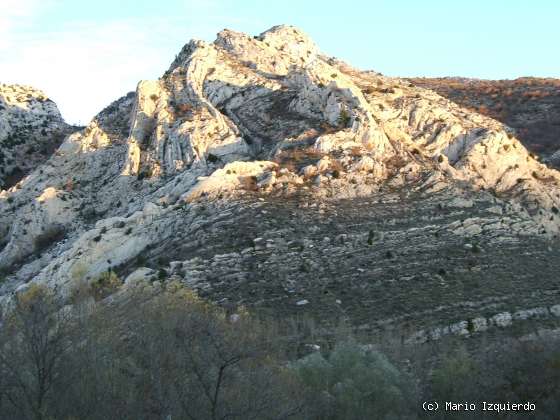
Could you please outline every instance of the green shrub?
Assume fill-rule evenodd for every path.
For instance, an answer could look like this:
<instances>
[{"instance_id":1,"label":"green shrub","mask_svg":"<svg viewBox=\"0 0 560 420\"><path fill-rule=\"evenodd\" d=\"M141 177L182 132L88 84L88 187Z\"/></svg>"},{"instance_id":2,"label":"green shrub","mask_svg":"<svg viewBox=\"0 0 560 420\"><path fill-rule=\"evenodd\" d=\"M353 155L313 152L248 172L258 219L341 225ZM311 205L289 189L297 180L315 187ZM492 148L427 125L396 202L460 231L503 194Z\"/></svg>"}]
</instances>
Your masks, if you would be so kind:
<instances>
[{"instance_id":1,"label":"green shrub","mask_svg":"<svg viewBox=\"0 0 560 420\"><path fill-rule=\"evenodd\" d=\"M368 237L367 242L369 246L373 245L374 240L376 237L375 231L371 230L370 229L368 233Z\"/></svg>"},{"instance_id":2,"label":"green shrub","mask_svg":"<svg viewBox=\"0 0 560 420\"><path fill-rule=\"evenodd\" d=\"M339 115L338 122L339 126L343 128L347 127L351 119L350 115L346 109L342 109Z\"/></svg>"},{"instance_id":3,"label":"green shrub","mask_svg":"<svg viewBox=\"0 0 560 420\"><path fill-rule=\"evenodd\" d=\"M432 380L432 390L435 395L445 401L455 401L462 400L468 397L475 397L477 389L473 387L474 383L473 378L480 375L479 366L469 356L465 350L459 350L458 352L445 358L438 368L433 371Z\"/></svg>"},{"instance_id":4,"label":"green shrub","mask_svg":"<svg viewBox=\"0 0 560 420\"><path fill-rule=\"evenodd\" d=\"M462 348L442 360L432 372L428 393L423 396L423 400L485 402L490 396L494 402L528 401L536 404L538 415L534 418L555 420L560 409L560 353L557 340L538 339L534 341L525 342L509 340L492 345L477 355L473 354ZM471 417L465 413L465 418L480 418L476 412Z\"/></svg>"},{"instance_id":5,"label":"green shrub","mask_svg":"<svg viewBox=\"0 0 560 420\"><path fill-rule=\"evenodd\" d=\"M353 341L338 343L327 359L317 352L310 355L296 362L291 365L305 386L311 389L312 394L317 396L316 406L321 413L316 417L327 419L367 419L406 418L414 413L415 396L416 392L410 378L398 370L382 353L359 345Z\"/></svg>"}]
</instances>

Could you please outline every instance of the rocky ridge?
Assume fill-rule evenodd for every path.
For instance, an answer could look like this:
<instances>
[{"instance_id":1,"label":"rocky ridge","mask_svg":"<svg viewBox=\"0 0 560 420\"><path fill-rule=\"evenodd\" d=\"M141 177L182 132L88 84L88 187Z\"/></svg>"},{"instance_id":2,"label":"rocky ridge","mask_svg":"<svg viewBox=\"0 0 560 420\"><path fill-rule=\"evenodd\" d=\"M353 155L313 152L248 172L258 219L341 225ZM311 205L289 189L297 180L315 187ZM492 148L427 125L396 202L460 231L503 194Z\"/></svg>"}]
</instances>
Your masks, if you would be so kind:
<instances>
[{"instance_id":1,"label":"rocky ridge","mask_svg":"<svg viewBox=\"0 0 560 420\"><path fill-rule=\"evenodd\" d=\"M516 130L516 135L529 151L541 157L543 161L557 168L560 167L560 152L556 153L560 146L560 80L551 78L541 78L525 77L512 80L488 80L448 77L444 78L419 78L409 79L416 85L430 89L462 106L489 116L500 121Z\"/></svg>"},{"instance_id":2,"label":"rocky ridge","mask_svg":"<svg viewBox=\"0 0 560 420\"><path fill-rule=\"evenodd\" d=\"M77 128L66 124L62 118L55 103L42 92L28 86L0 84L0 188L9 188L47 159L62 142L65 136Z\"/></svg>"},{"instance_id":3,"label":"rocky ridge","mask_svg":"<svg viewBox=\"0 0 560 420\"><path fill-rule=\"evenodd\" d=\"M70 301L78 290L107 270L117 271L128 287L154 287L169 278L180 279L212 300L231 305L245 304L278 312L308 309L326 319L343 315L364 329L413 321L414 329L456 320L458 307L475 317L528 308L557 305L554 267L541 263L558 257L560 174L535 159L520 143L512 129L495 120L460 107L432 91L369 71L362 71L322 54L312 40L295 27L277 26L255 37L228 30L220 32L215 42L192 41L183 48L165 74L158 81L141 81L136 91L112 103L84 129L67 137L57 151L19 184L0 193L0 268L6 273L0 289L6 303L10 292L33 282L47 283ZM512 285L512 265L523 272ZM543 290L538 297L533 294L535 286Z\"/></svg>"}]
</instances>

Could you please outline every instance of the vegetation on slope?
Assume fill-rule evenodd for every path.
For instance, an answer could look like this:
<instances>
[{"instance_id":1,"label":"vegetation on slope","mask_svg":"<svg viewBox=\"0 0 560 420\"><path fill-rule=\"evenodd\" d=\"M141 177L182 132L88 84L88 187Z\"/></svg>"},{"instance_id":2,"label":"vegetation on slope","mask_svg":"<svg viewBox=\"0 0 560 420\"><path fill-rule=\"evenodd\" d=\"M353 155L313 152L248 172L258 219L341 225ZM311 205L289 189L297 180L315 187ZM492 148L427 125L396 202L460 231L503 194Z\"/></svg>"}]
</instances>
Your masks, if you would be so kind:
<instances>
[{"instance_id":1,"label":"vegetation on slope","mask_svg":"<svg viewBox=\"0 0 560 420\"><path fill-rule=\"evenodd\" d=\"M534 403L537 411L524 414L524 418L552 419L560 408L560 351L552 343L511 341L484 347L484 352L470 352L462 343L458 352L439 344L407 348L386 342L366 346L343 334L325 340L318 332L287 326L286 322L257 320L238 307L236 314L229 314L198 298L180 285L175 283L159 287L137 287L134 293L118 293L95 304L88 290L75 294L73 306L60 308L54 296L44 287L35 285L17 295L12 313L3 321L0 333L0 417L8 419L300 419L405 419L425 418L421 401L477 401ZM460 412L455 418L513 418L479 412ZM324 340L324 345L304 352L311 339Z\"/></svg>"}]
</instances>

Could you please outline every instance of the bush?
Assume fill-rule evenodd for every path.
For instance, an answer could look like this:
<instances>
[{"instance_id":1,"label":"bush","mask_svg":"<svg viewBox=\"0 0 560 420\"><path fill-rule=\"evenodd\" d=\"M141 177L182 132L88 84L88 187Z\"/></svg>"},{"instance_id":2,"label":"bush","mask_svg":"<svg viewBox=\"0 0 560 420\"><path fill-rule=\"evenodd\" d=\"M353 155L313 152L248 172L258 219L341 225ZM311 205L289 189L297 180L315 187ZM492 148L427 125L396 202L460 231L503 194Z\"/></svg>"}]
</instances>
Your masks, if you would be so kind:
<instances>
[{"instance_id":1,"label":"bush","mask_svg":"<svg viewBox=\"0 0 560 420\"><path fill-rule=\"evenodd\" d=\"M112 294L118 290L121 286L122 282L114 271L107 271L102 274L91 282L90 288L91 290L91 294L94 298L97 301L101 300Z\"/></svg>"},{"instance_id":2,"label":"bush","mask_svg":"<svg viewBox=\"0 0 560 420\"><path fill-rule=\"evenodd\" d=\"M423 396L423 400L451 401L458 402L466 401L480 404L481 401L506 402L533 402L536 406L535 418L530 415L527 418L556 419L560 408L560 353L557 340L548 341L539 339L535 341L523 342L512 339L485 348L478 356L469 352L464 348L460 348L451 355L443 359L433 371L427 393ZM474 412L459 418L480 418L480 412Z\"/></svg>"},{"instance_id":3,"label":"bush","mask_svg":"<svg viewBox=\"0 0 560 420\"><path fill-rule=\"evenodd\" d=\"M152 172L151 168L142 168L144 169L140 170L137 176L137 180L141 181L152 176Z\"/></svg>"},{"instance_id":4,"label":"bush","mask_svg":"<svg viewBox=\"0 0 560 420\"><path fill-rule=\"evenodd\" d=\"M62 240L65 236L66 232L62 225L52 225L34 239L34 247L36 252L39 252Z\"/></svg>"},{"instance_id":5,"label":"bush","mask_svg":"<svg viewBox=\"0 0 560 420\"><path fill-rule=\"evenodd\" d=\"M342 109L340 112L339 116L338 121L339 126L343 128L347 127L351 119L350 115L346 109Z\"/></svg>"},{"instance_id":6,"label":"bush","mask_svg":"<svg viewBox=\"0 0 560 420\"><path fill-rule=\"evenodd\" d=\"M375 231L371 230L369 230L368 235L367 242L369 246L373 245L373 243L377 236Z\"/></svg>"},{"instance_id":7,"label":"bush","mask_svg":"<svg viewBox=\"0 0 560 420\"><path fill-rule=\"evenodd\" d=\"M213 163L214 163L218 162L219 158L219 157L211 153L210 152L207 156L207 158L208 162Z\"/></svg>"},{"instance_id":8,"label":"bush","mask_svg":"<svg viewBox=\"0 0 560 420\"><path fill-rule=\"evenodd\" d=\"M363 347L352 341L337 344L332 353L326 358L319 353L314 353L296 362L291 365L298 375L305 386L311 389L317 397L316 408L319 412L317 418L332 419L367 419L405 418L413 415L415 408L415 390L411 380L407 375L403 374L382 354L374 350Z\"/></svg>"},{"instance_id":9,"label":"bush","mask_svg":"<svg viewBox=\"0 0 560 420\"><path fill-rule=\"evenodd\" d=\"M443 359L439 367L435 369L432 375L432 391L435 396L443 401L462 401L468 398L476 398L478 389L474 384L473 378L481 375L479 367L467 353L463 348L456 353Z\"/></svg>"}]
</instances>

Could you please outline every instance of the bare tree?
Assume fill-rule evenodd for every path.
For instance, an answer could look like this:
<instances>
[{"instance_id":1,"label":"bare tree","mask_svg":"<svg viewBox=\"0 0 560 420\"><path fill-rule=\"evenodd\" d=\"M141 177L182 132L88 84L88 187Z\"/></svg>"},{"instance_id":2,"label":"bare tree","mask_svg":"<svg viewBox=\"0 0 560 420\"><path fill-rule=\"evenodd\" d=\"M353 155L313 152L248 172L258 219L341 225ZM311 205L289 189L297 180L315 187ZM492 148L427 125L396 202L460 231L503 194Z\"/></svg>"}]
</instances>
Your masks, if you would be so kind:
<instances>
[{"instance_id":1,"label":"bare tree","mask_svg":"<svg viewBox=\"0 0 560 420\"><path fill-rule=\"evenodd\" d=\"M161 417L171 413L176 418L199 419L276 419L292 417L301 411L303 404L296 383L288 383L295 378L281 365L281 351L273 331L266 326L247 316L242 316L235 322L230 322L223 311L180 289L172 293L162 293L145 305L133 304L127 314L129 320L136 318L137 322L129 323L127 346L134 348L134 352L128 352L131 362L128 368L136 379L143 394L149 396L147 410Z\"/></svg>"},{"instance_id":2,"label":"bare tree","mask_svg":"<svg viewBox=\"0 0 560 420\"><path fill-rule=\"evenodd\" d=\"M52 395L52 390L59 377L59 367L71 344L71 330L69 317L64 311L58 310L53 296L45 286L33 285L24 292L15 295L13 308L3 322L0 331L0 369L2 376L0 395L14 411L18 413L18 418L42 420L47 417L48 400Z\"/></svg>"}]
</instances>

